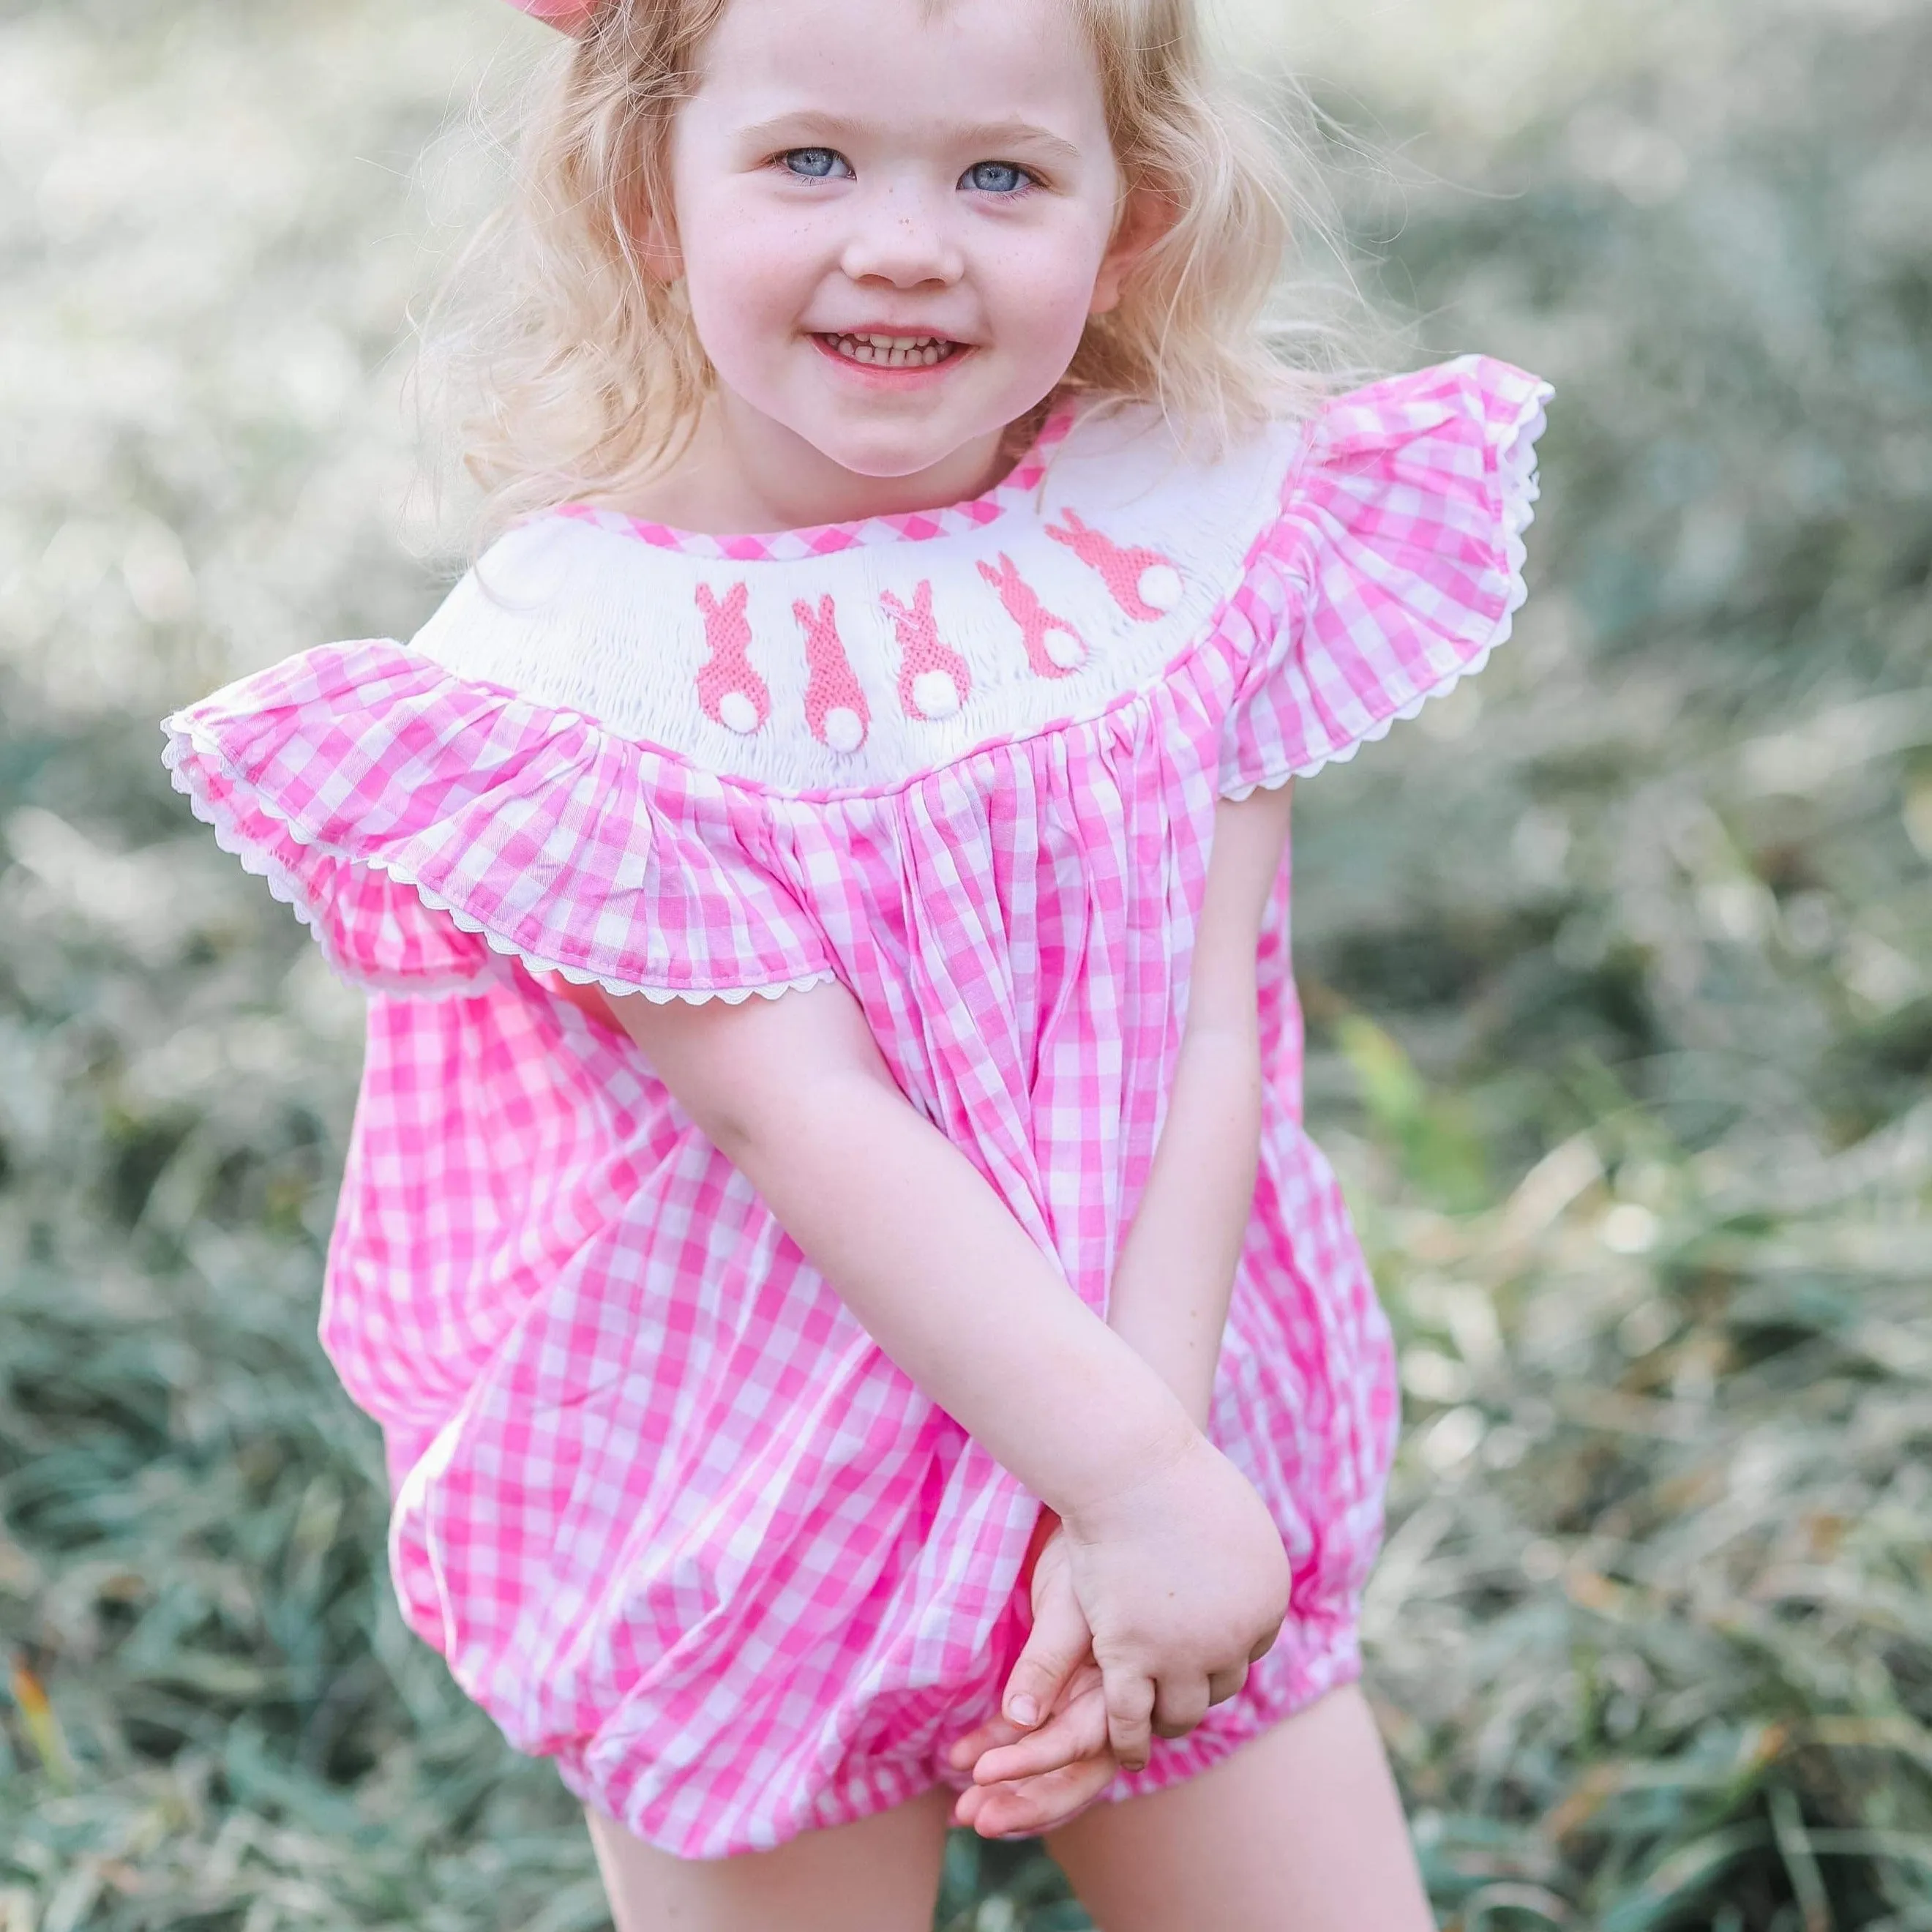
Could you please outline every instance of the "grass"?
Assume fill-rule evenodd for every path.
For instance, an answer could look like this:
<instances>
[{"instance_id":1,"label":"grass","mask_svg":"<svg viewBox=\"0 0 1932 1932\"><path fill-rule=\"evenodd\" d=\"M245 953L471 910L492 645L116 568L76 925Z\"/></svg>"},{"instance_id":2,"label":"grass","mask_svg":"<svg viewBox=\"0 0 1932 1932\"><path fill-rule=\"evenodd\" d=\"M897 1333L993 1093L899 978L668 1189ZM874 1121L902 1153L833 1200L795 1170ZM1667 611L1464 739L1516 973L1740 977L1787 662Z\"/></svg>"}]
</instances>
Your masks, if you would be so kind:
<instances>
[{"instance_id":1,"label":"grass","mask_svg":"<svg viewBox=\"0 0 1932 1932\"><path fill-rule=\"evenodd\" d=\"M1485 677L1302 800L1296 944L1312 1025L1310 1113L1342 1171L1401 1338L1408 1424L1366 1623L1372 1682L1443 1922L1466 1932L1844 1932L1932 1927L1932 259L1915 79L1932 64L1932 9L1912 2L1510 9L1411 4L1310 15L1337 129L1367 129L1393 162L1347 166L1343 199L1422 355L1488 346L1557 380L1532 606ZM580 1825L546 1768L514 1759L398 1622L381 1570L386 1493L374 1432L342 1397L314 1341L316 1287L354 1082L357 1015L286 918L192 826L158 775L152 721L172 700L310 640L408 630L436 585L393 536L409 472L394 396L399 316L490 179L490 156L446 128L467 85L528 41L484 0L220 7L87 0L0 9L0 218L16 343L0 366L10 463L0 484L0 1928L591 1929L605 1922ZM955 1844L940 1923L1031 1932L1084 1923L1036 1855Z\"/></svg>"}]
</instances>

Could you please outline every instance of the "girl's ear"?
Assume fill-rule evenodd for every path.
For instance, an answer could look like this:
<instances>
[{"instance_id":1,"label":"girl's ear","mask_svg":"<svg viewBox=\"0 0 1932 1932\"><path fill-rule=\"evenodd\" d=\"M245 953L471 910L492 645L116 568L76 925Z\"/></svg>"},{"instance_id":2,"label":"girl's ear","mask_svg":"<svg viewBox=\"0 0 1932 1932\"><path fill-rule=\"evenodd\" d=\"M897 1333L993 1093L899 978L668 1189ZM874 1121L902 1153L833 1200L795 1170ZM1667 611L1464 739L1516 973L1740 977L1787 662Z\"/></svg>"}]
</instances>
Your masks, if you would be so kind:
<instances>
[{"instance_id":1,"label":"girl's ear","mask_svg":"<svg viewBox=\"0 0 1932 1932\"><path fill-rule=\"evenodd\" d=\"M626 154L626 177L612 213L626 239L632 258L648 280L668 290L683 276L683 266L673 214L668 154L641 148Z\"/></svg>"},{"instance_id":2,"label":"girl's ear","mask_svg":"<svg viewBox=\"0 0 1932 1932\"><path fill-rule=\"evenodd\" d=\"M1171 191L1154 184L1143 183L1130 190L1108 248L1097 270L1089 314L1104 314L1118 306L1124 280L1140 259L1171 230L1180 214L1178 203Z\"/></svg>"},{"instance_id":3,"label":"girl's ear","mask_svg":"<svg viewBox=\"0 0 1932 1932\"><path fill-rule=\"evenodd\" d=\"M639 254L643 267L652 279L669 289L682 278L682 253L670 224L653 212L646 216L639 226Z\"/></svg>"}]
</instances>

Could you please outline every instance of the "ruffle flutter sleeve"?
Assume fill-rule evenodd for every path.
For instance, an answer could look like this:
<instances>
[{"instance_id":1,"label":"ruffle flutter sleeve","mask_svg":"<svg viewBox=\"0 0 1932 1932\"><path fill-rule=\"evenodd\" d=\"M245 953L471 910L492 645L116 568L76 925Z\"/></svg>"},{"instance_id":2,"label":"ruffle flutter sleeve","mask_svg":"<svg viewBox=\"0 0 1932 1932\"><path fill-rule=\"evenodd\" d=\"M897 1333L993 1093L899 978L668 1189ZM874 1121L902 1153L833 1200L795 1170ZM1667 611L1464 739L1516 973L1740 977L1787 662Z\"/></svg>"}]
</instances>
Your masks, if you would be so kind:
<instances>
[{"instance_id":1,"label":"ruffle flutter sleeve","mask_svg":"<svg viewBox=\"0 0 1932 1932\"><path fill-rule=\"evenodd\" d=\"M176 784L229 850L294 908L344 975L381 992L448 995L474 989L506 956L572 982L662 999L736 999L832 978L820 938L772 862L770 830L760 798L576 716L454 676L424 656L381 640L320 646L233 684L166 721L166 759Z\"/></svg>"},{"instance_id":2,"label":"ruffle flutter sleeve","mask_svg":"<svg viewBox=\"0 0 1932 1932\"><path fill-rule=\"evenodd\" d=\"M1524 536L1538 494L1534 450L1551 388L1518 369L1488 358L1472 357L1375 384L1337 400L1317 420L1284 490L1282 514L1258 547L1243 590L1258 641L1228 716L1222 740L1220 792L1235 799L1346 758L1484 664L1524 600Z\"/></svg>"}]
</instances>

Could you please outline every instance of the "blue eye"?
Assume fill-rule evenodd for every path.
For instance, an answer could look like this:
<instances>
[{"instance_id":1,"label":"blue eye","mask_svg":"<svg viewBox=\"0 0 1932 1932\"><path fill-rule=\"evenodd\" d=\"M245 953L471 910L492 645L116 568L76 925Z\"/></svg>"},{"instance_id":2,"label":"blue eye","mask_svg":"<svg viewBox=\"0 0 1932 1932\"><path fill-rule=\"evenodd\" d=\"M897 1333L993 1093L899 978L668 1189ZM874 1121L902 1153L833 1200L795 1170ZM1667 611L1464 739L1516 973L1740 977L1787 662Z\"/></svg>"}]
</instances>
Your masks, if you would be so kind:
<instances>
[{"instance_id":1,"label":"blue eye","mask_svg":"<svg viewBox=\"0 0 1932 1932\"><path fill-rule=\"evenodd\" d=\"M983 192L999 195L1010 195L1034 184L1034 178L1025 170L1014 164L994 161L977 163L967 170L959 184Z\"/></svg>"},{"instance_id":2,"label":"blue eye","mask_svg":"<svg viewBox=\"0 0 1932 1932\"><path fill-rule=\"evenodd\" d=\"M824 148L808 147L787 151L778 158L782 164L791 173L807 178L821 179L850 176L852 170L844 158L835 151Z\"/></svg>"}]
</instances>

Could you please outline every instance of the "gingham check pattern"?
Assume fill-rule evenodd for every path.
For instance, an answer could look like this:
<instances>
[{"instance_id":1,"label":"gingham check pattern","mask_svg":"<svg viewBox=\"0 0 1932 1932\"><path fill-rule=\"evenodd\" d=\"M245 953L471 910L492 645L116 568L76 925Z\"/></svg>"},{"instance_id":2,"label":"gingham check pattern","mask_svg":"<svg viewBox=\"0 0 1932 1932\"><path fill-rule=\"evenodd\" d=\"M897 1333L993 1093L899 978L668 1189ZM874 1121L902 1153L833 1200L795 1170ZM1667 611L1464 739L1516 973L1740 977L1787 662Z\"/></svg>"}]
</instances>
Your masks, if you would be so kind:
<instances>
[{"instance_id":1,"label":"gingham check pattern","mask_svg":"<svg viewBox=\"0 0 1932 1932\"><path fill-rule=\"evenodd\" d=\"M727 780L380 643L322 648L241 682L169 722L176 776L224 843L304 914L340 968L372 986L368 1064L328 1270L322 1336L351 1393L384 1426L398 1491L392 1562L406 1616L520 1748L554 1754L574 1790L658 1846L704 1857L762 1846L901 1801L941 1779L944 1747L991 1709L1023 1633L1014 1587L1036 1506L891 1364L628 1046L532 976L543 968L664 997L744 996L835 976L854 991L910 1101L973 1157L1018 1219L1096 1309L1151 1158L1179 1028L1216 801L1343 756L1484 658L1516 608L1543 387L1504 365L1472 361L1360 392L1315 424L1282 508L1210 630L1160 679L1099 716L996 745L877 793L801 799ZM1285 877L1262 943L1262 1023L1270 1079L1260 1182L1229 1320L1213 1429L1274 1510L1294 1564L1293 1615L1245 1691L1119 1790L1148 1790L1189 1774L1355 1670L1355 1604L1374 1551L1397 1409L1388 1334L1330 1168L1300 1126L1300 1027L1289 964Z\"/></svg>"}]
</instances>

